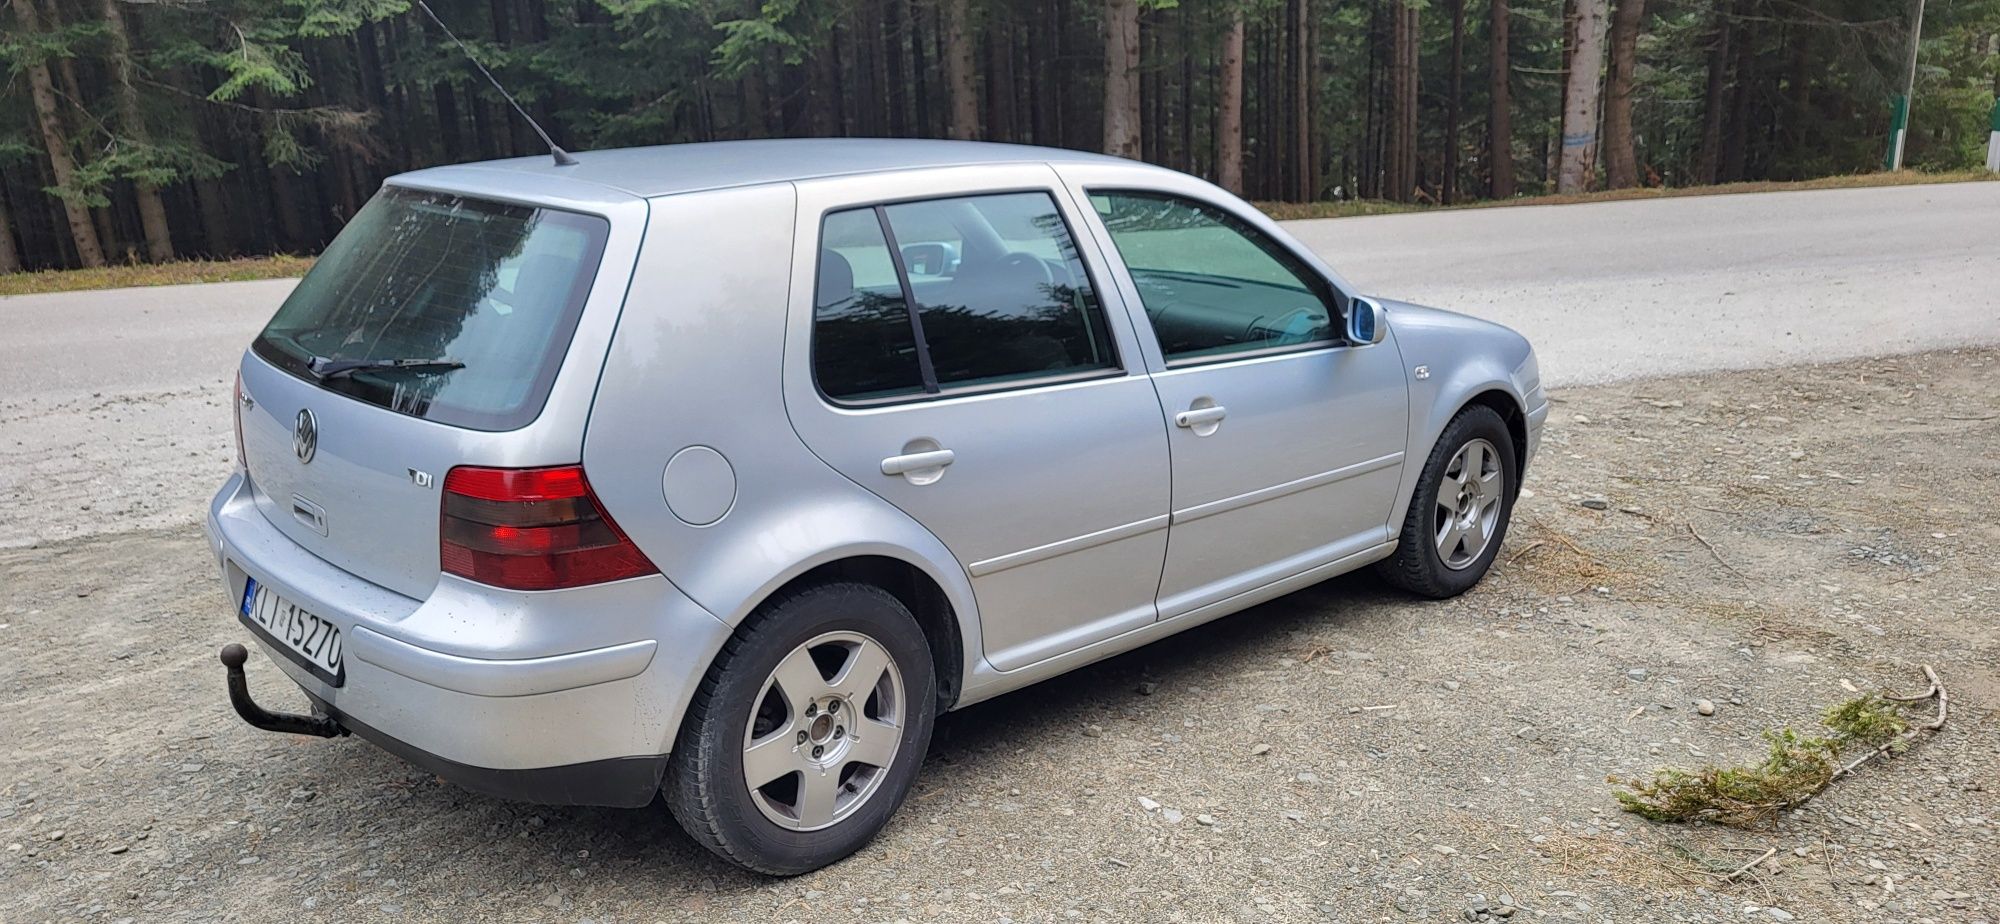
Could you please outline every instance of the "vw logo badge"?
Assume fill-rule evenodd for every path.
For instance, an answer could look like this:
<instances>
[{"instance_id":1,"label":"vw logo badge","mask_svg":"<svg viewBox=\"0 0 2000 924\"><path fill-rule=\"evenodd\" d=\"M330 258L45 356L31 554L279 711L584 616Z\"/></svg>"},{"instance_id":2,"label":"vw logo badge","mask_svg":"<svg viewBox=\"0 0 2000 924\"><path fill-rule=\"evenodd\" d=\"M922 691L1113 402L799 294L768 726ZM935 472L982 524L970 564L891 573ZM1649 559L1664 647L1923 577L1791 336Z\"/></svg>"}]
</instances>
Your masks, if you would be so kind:
<instances>
[{"instance_id":1,"label":"vw logo badge","mask_svg":"<svg viewBox=\"0 0 2000 924\"><path fill-rule=\"evenodd\" d=\"M316 418L309 409L300 409L296 418L293 443L295 454L302 464L310 463L315 456L317 445L317 429Z\"/></svg>"}]
</instances>

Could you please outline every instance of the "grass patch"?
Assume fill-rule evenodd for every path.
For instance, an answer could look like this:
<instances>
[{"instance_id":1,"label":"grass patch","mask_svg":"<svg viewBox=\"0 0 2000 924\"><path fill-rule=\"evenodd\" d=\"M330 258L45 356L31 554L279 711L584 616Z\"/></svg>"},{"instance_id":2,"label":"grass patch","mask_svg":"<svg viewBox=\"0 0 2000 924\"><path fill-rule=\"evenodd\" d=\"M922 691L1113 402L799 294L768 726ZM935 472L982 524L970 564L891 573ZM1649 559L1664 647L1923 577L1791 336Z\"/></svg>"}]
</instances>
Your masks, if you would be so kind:
<instances>
[{"instance_id":1,"label":"grass patch","mask_svg":"<svg viewBox=\"0 0 2000 924\"><path fill-rule=\"evenodd\" d=\"M1801 735L1788 727L1763 732L1769 749L1761 763L1724 768L1709 766L1694 770L1662 767L1649 781L1611 777L1608 781L1624 788L1614 794L1624 810L1658 822L1712 822L1734 827L1749 827L1773 820L1779 811L1797 805L1827 787L1840 773L1844 754L1888 746L1911 728L1901 705L1872 692L1839 704L1823 713L1822 722L1832 733L1823 737Z\"/></svg>"},{"instance_id":2,"label":"grass patch","mask_svg":"<svg viewBox=\"0 0 2000 924\"><path fill-rule=\"evenodd\" d=\"M313 258L282 255L217 261L181 261L159 264L135 264L76 270L58 270L0 275L0 297L43 293L211 282L239 281L299 277L313 264Z\"/></svg>"},{"instance_id":3,"label":"grass patch","mask_svg":"<svg viewBox=\"0 0 2000 924\"><path fill-rule=\"evenodd\" d=\"M1577 194L1532 196L1501 200L1481 200L1446 206L1366 200L1332 201L1304 203L1259 202L1255 205L1275 220L1330 218L1457 209L1469 209L1531 205L1551 205L1783 191L1860 188L2000 180L2000 175L1982 170L1932 173L1905 170L1826 177L1799 181L1760 181L1689 187L1651 187L1617 190L1603 190Z\"/></svg>"}]
</instances>

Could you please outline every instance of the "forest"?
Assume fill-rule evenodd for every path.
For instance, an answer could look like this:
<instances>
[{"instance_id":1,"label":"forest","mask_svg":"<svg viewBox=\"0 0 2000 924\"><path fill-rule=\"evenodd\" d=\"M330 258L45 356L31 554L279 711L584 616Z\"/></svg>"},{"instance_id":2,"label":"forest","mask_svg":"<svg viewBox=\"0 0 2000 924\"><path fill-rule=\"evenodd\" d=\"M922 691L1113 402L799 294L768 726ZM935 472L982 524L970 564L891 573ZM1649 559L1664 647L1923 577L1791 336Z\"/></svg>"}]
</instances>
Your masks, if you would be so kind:
<instances>
[{"instance_id":1,"label":"forest","mask_svg":"<svg viewBox=\"0 0 2000 924\"><path fill-rule=\"evenodd\" d=\"M2000 0L1929 0L1916 33L1917 4L1903 0L432 0L431 9L568 150L775 136L876 136L986 139L1102 151L1196 173L1254 200L1294 202L1357 198L1444 204L1548 192L1808 178L1882 169L1897 98L1914 81L1904 164L1925 171L1980 167L2000 86ZM429 165L541 153L544 145L414 0L0 0L0 56L8 70L0 101L0 272L255 254L316 253L389 175Z\"/></svg>"}]
</instances>

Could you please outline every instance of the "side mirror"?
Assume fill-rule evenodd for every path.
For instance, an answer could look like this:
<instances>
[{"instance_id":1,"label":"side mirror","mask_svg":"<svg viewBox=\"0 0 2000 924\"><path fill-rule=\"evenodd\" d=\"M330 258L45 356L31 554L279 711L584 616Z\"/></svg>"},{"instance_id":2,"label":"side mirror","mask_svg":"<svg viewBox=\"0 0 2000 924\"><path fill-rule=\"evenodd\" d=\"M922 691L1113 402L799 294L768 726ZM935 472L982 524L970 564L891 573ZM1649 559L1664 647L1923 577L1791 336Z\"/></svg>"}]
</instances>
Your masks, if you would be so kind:
<instances>
[{"instance_id":1,"label":"side mirror","mask_svg":"<svg viewBox=\"0 0 2000 924\"><path fill-rule=\"evenodd\" d=\"M1346 320L1346 337L1353 345L1372 345L1380 342L1386 334L1386 310L1375 300L1365 297L1354 297L1349 304Z\"/></svg>"},{"instance_id":2,"label":"side mirror","mask_svg":"<svg viewBox=\"0 0 2000 924\"><path fill-rule=\"evenodd\" d=\"M937 276L948 275L955 271L958 261L957 248L952 244L941 242L918 242L901 246L901 254L907 270L911 275L926 276Z\"/></svg>"}]
</instances>

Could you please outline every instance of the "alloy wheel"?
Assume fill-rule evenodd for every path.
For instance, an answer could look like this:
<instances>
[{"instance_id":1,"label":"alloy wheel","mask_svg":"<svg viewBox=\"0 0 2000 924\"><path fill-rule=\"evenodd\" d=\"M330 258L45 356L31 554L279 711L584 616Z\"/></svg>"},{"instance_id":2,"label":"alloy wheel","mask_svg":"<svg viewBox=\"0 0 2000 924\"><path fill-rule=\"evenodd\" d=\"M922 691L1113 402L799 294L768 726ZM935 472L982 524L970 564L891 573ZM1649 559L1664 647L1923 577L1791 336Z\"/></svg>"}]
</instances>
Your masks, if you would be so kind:
<instances>
[{"instance_id":1,"label":"alloy wheel","mask_svg":"<svg viewBox=\"0 0 2000 924\"><path fill-rule=\"evenodd\" d=\"M753 801L768 820L785 828L802 831L820 830L848 818L878 792L900 748L907 707L901 673L885 647L863 633L841 631L822 634L800 645L781 660L763 686L744 736L742 771Z\"/></svg>"},{"instance_id":2,"label":"alloy wheel","mask_svg":"<svg viewBox=\"0 0 2000 924\"><path fill-rule=\"evenodd\" d=\"M1486 550L1496 532L1501 511L1505 477L1497 448L1486 439L1476 438L1459 448L1446 467L1436 490L1436 523L1435 546L1440 561L1450 570L1463 570L1476 562Z\"/></svg>"}]
</instances>

